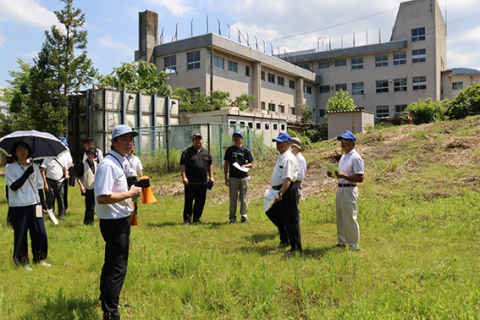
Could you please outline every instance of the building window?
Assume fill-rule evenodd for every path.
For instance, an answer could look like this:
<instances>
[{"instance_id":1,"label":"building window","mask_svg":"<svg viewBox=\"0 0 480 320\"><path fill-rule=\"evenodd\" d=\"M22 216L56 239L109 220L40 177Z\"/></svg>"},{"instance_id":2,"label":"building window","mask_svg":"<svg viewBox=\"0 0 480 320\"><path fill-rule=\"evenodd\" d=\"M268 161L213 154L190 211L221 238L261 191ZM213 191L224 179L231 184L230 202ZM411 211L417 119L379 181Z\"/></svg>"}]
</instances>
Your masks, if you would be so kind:
<instances>
[{"instance_id":1,"label":"building window","mask_svg":"<svg viewBox=\"0 0 480 320\"><path fill-rule=\"evenodd\" d=\"M407 91L407 79L405 78L401 78L399 79L394 79L394 92L400 92Z\"/></svg>"},{"instance_id":2,"label":"building window","mask_svg":"<svg viewBox=\"0 0 480 320\"><path fill-rule=\"evenodd\" d=\"M230 120L230 124L236 124L236 121L232 120L231 122Z\"/></svg>"},{"instance_id":3,"label":"building window","mask_svg":"<svg viewBox=\"0 0 480 320\"><path fill-rule=\"evenodd\" d=\"M453 82L452 85L452 90L459 90L463 89L463 82Z\"/></svg>"},{"instance_id":4,"label":"building window","mask_svg":"<svg viewBox=\"0 0 480 320\"><path fill-rule=\"evenodd\" d=\"M267 123L265 123L264 128L265 126L265 130L269 130L269 124Z\"/></svg>"},{"instance_id":5,"label":"building window","mask_svg":"<svg viewBox=\"0 0 480 320\"><path fill-rule=\"evenodd\" d=\"M261 128L261 123L256 123L256 129L260 130Z\"/></svg>"},{"instance_id":6,"label":"building window","mask_svg":"<svg viewBox=\"0 0 480 320\"><path fill-rule=\"evenodd\" d=\"M337 59L339 60L335 60L335 67L342 67L346 66L346 59Z\"/></svg>"},{"instance_id":7,"label":"building window","mask_svg":"<svg viewBox=\"0 0 480 320\"><path fill-rule=\"evenodd\" d=\"M376 93L388 93L389 86L388 84L388 80L377 80L376 83Z\"/></svg>"},{"instance_id":8,"label":"building window","mask_svg":"<svg viewBox=\"0 0 480 320\"><path fill-rule=\"evenodd\" d=\"M219 57L214 57L214 67L221 68L219 69L224 69L224 59Z\"/></svg>"},{"instance_id":9,"label":"building window","mask_svg":"<svg viewBox=\"0 0 480 320\"><path fill-rule=\"evenodd\" d=\"M290 109L290 113L291 115L295 115L295 108L293 107L288 108Z\"/></svg>"},{"instance_id":10,"label":"building window","mask_svg":"<svg viewBox=\"0 0 480 320\"><path fill-rule=\"evenodd\" d=\"M253 123L252 122L248 122L248 127L252 129L253 127Z\"/></svg>"},{"instance_id":11,"label":"building window","mask_svg":"<svg viewBox=\"0 0 480 320\"><path fill-rule=\"evenodd\" d=\"M247 77L250 77L250 68L251 67L247 66L245 68L245 73Z\"/></svg>"},{"instance_id":12,"label":"building window","mask_svg":"<svg viewBox=\"0 0 480 320\"><path fill-rule=\"evenodd\" d=\"M330 62L328 61L322 61L324 62L319 62L319 64L318 68L321 69L329 68L330 66Z\"/></svg>"},{"instance_id":13,"label":"building window","mask_svg":"<svg viewBox=\"0 0 480 320\"><path fill-rule=\"evenodd\" d=\"M319 112L319 117L324 117L325 115L325 110L324 109L320 109Z\"/></svg>"},{"instance_id":14,"label":"building window","mask_svg":"<svg viewBox=\"0 0 480 320\"><path fill-rule=\"evenodd\" d=\"M283 124L281 124L281 131L285 131L285 125Z\"/></svg>"},{"instance_id":15,"label":"building window","mask_svg":"<svg viewBox=\"0 0 480 320\"><path fill-rule=\"evenodd\" d=\"M384 67L388 66L388 56L387 54L384 54L380 55L376 55L375 58L375 67Z\"/></svg>"},{"instance_id":16,"label":"building window","mask_svg":"<svg viewBox=\"0 0 480 320\"><path fill-rule=\"evenodd\" d=\"M279 112L283 114L284 112L285 114L285 106L281 105L277 106L279 107Z\"/></svg>"},{"instance_id":17,"label":"building window","mask_svg":"<svg viewBox=\"0 0 480 320\"><path fill-rule=\"evenodd\" d=\"M395 105L395 114L396 116L400 116L404 111L407 107L407 105Z\"/></svg>"},{"instance_id":18,"label":"building window","mask_svg":"<svg viewBox=\"0 0 480 320\"><path fill-rule=\"evenodd\" d=\"M265 72L263 71L261 71L261 80L265 81Z\"/></svg>"},{"instance_id":19,"label":"building window","mask_svg":"<svg viewBox=\"0 0 480 320\"><path fill-rule=\"evenodd\" d=\"M426 76L422 76L420 77L413 77L413 90L426 90Z\"/></svg>"},{"instance_id":20,"label":"building window","mask_svg":"<svg viewBox=\"0 0 480 320\"><path fill-rule=\"evenodd\" d=\"M273 130L277 130L278 129L278 125L277 124L273 124Z\"/></svg>"},{"instance_id":21,"label":"building window","mask_svg":"<svg viewBox=\"0 0 480 320\"><path fill-rule=\"evenodd\" d=\"M228 61L228 71L232 71L233 72L238 73L238 63L236 62Z\"/></svg>"},{"instance_id":22,"label":"building window","mask_svg":"<svg viewBox=\"0 0 480 320\"><path fill-rule=\"evenodd\" d=\"M164 58L164 71L167 73L175 73L176 71L176 55L172 55L174 56L169 56Z\"/></svg>"},{"instance_id":23,"label":"building window","mask_svg":"<svg viewBox=\"0 0 480 320\"><path fill-rule=\"evenodd\" d=\"M412 63L416 63L425 62L426 60L426 49L420 49L418 50L412 50Z\"/></svg>"},{"instance_id":24,"label":"building window","mask_svg":"<svg viewBox=\"0 0 480 320\"><path fill-rule=\"evenodd\" d=\"M319 86L319 93L325 93L330 92L330 85L323 85Z\"/></svg>"},{"instance_id":25,"label":"building window","mask_svg":"<svg viewBox=\"0 0 480 320\"><path fill-rule=\"evenodd\" d=\"M336 84L335 87L335 91L339 91L344 90L342 91L347 91L347 84L345 83L343 84Z\"/></svg>"},{"instance_id":26,"label":"building window","mask_svg":"<svg viewBox=\"0 0 480 320\"><path fill-rule=\"evenodd\" d=\"M268 73L268 82L273 83L275 83L275 75L270 73Z\"/></svg>"},{"instance_id":27,"label":"building window","mask_svg":"<svg viewBox=\"0 0 480 320\"><path fill-rule=\"evenodd\" d=\"M310 70L309 65L308 63L304 63L298 66L302 68L304 69L309 70Z\"/></svg>"},{"instance_id":28,"label":"building window","mask_svg":"<svg viewBox=\"0 0 480 320\"><path fill-rule=\"evenodd\" d=\"M245 122L243 121L240 122L241 125L245 125Z\"/></svg>"},{"instance_id":29,"label":"building window","mask_svg":"<svg viewBox=\"0 0 480 320\"><path fill-rule=\"evenodd\" d=\"M352 95L360 94L364 94L364 82L359 82L355 83L352 83Z\"/></svg>"},{"instance_id":30,"label":"building window","mask_svg":"<svg viewBox=\"0 0 480 320\"><path fill-rule=\"evenodd\" d=\"M425 27L421 27L423 28L419 28L413 29L411 30L412 40L412 42L423 41L427 40L426 39L425 34Z\"/></svg>"},{"instance_id":31,"label":"building window","mask_svg":"<svg viewBox=\"0 0 480 320\"><path fill-rule=\"evenodd\" d=\"M264 110L265 110L265 107L266 105L264 101L262 101L261 104L261 109Z\"/></svg>"},{"instance_id":32,"label":"building window","mask_svg":"<svg viewBox=\"0 0 480 320\"><path fill-rule=\"evenodd\" d=\"M389 115L389 106L377 106L376 109L376 116L377 118L388 117Z\"/></svg>"},{"instance_id":33,"label":"building window","mask_svg":"<svg viewBox=\"0 0 480 320\"><path fill-rule=\"evenodd\" d=\"M277 84L281 86L284 86L284 78L282 77L277 77Z\"/></svg>"},{"instance_id":34,"label":"building window","mask_svg":"<svg viewBox=\"0 0 480 320\"><path fill-rule=\"evenodd\" d=\"M312 94L312 87L310 86L306 86L306 90L307 94Z\"/></svg>"},{"instance_id":35,"label":"building window","mask_svg":"<svg viewBox=\"0 0 480 320\"><path fill-rule=\"evenodd\" d=\"M271 103L269 103L268 106L268 110L271 111L275 112L275 104Z\"/></svg>"},{"instance_id":36,"label":"building window","mask_svg":"<svg viewBox=\"0 0 480 320\"><path fill-rule=\"evenodd\" d=\"M189 52L187 54L187 70L192 70L199 69L200 67L200 51L198 50L199 51Z\"/></svg>"},{"instance_id":37,"label":"building window","mask_svg":"<svg viewBox=\"0 0 480 320\"><path fill-rule=\"evenodd\" d=\"M295 89L295 81L291 80L289 80L289 88L291 89Z\"/></svg>"},{"instance_id":38,"label":"building window","mask_svg":"<svg viewBox=\"0 0 480 320\"><path fill-rule=\"evenodd\" d=\"M351 67L352 70L363 69L363 57L359 58L352 58L351 61L352 66Z\"/></svg>"},{"instance_id":39,"label":"building window","mask_svg":"<svg viewBox=\"0 0 480 320\"><path fill-rule=\"evenodd\" d=\"M399 53L394 53L393 60L393 65L406 65L406 52L397 52Z\"/></svg>"}]
</instances>

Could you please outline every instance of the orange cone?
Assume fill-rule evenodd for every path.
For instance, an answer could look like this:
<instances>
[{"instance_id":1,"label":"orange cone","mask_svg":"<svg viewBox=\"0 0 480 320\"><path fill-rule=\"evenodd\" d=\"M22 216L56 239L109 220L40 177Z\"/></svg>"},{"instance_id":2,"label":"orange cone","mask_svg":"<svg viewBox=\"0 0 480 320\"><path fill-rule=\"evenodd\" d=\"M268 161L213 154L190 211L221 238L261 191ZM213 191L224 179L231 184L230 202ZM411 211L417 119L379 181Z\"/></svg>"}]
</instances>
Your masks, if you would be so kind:
<instances>
[{"instance_id":1,"label":"orange cone","mask_svg":"<svg viewBox=\"0 0 480 320\"><path fill-rule=\"evenodd\" d=\"M154 203L158 200L154 197L151 187L150 188L149 178L148 176L144 176L139 179L142 185L143 190L141 196L140 203L143 204L149 204Z\"/></svg>"}]
</instances>

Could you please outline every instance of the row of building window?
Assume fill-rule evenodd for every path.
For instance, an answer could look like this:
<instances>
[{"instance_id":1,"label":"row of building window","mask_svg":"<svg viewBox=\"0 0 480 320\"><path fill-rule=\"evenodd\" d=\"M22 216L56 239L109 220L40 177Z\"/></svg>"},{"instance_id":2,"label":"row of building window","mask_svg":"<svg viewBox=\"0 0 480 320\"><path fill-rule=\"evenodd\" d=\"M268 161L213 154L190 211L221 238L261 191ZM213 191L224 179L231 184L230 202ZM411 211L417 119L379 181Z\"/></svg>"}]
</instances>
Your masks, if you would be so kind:
<instances>
[{"instance_id":1,"label":"row of building window","mask_svg":"<svg viewBox=\"0 0 480 320\"><path fill-rule=\"evenodd\" d=\"M265 130L269 130L270 124L268 123L264 123L264 126ZM261 129L261 123L257 122L256 125L256 129L259 130ZM253 122L248 122L248 127L252 129L253 129ZM280 125L281 131L285 131L285 124L282 124ZM273 124L273 130L278 130L278 124ZM231 126L232 125L236 124L237 122L238 121L232 120L230 122ZM247 124L243 121L238 122L240 123L241 125L245 125Z\"/></svg>"},{"instance_id":2,"label":"row of building window","mask_svg":"<svg viewBox=\"0 0 480 320\"><path fill-rule=\"evenodd\" d=\"M426 62L426 49L420 49L418 50L412 50L412 63L414 64L424 62ZM346 67L346 59L337 59L332 63L329 61L323 61L318 63L318 68L321 69L329 68L331 64L333 64L337 67ZM406 65L407 61L406 56L406 52L399 52L393 54L393 65ZM388 54L381 54L375 56L375 68L388 66ZM360 70L364 68L364 64L363 57L358 58L351 58L351 70Z\"/></svg>"},{"instance_id":3,"label":"row of building window","mask_svg":"<svg viewBox=\"0 0 480 320\"><path fill-rule=\"evenodd\" d=\"M387 105L383 105L385 106L377 106L375 115L377 118L388 117L390 116L390 107ZM395 105L394 108L395 112L395 116L400 116L407 107L407 105Z\"/></svg>"},{"instance_id":4,"label":"row of building window","mask_svg":"<svg viewBox=\"0 0 480 320\"><path fill-rule=\"evenodd\" d=\"M412 77L412 88L414 91L419 90L426 90L426 76L419 77ZM339 90L347 91L347 83L337 84L336 83L335 87L328 85L323 85L319 86L319 93L327 93L331 91L329 90L335 88L335 91L341 91ZM407 78L401 78L399 79L394 79L393 81L394 87L393 85L394 92L402 92L407 91ZM389 93L389 80L376 80L376 93ZM352 95L360 94L364 94L364 82L359 82L355 83L352 83ZM463 82L462 87L463 89Z\"/></svg>"}]
</instances>

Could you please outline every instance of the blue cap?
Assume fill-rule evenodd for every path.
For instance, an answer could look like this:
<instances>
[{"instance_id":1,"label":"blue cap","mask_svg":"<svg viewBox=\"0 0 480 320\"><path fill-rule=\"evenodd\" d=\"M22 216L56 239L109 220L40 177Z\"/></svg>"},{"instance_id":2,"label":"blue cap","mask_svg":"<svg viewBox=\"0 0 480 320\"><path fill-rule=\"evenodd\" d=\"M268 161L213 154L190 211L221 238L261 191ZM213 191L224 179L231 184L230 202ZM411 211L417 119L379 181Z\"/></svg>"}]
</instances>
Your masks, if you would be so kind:
<instances>
[{"instance_id":1,"label":"blue cap","mask_svg":"<svg viewBox=\"0 0 480 320\"><path fill-rule=\"evenodd\" d=\"M131 127L127 125L119 125L115 127L112 132L112 139L120 136L128 134L134 137L138 136L140 134L137 132L133 131Z\"/></svg>"},{"instance_id":2,"label":"blue cap","mask_svg":"<svg viewBox=\"0 0 480 320\"><path fill-rule=\"evenodd\" d=\"M243 138L243 133L242 135L241 131L238 131L238 130L234 132L232 137L236 135L238 135Z\"/></svg>"},{"instance_id":3,"label":"blue cap","mask_svg":"<svg viewBox=\"0 0 480 320\"><path fill-rule=\"evenodd\" d=\"M337 137L337 140L341 141L342 138L350 140L356 141L356 138L353 133L349 131L345 131L343 134Z\"/></svg>"},{"instance_id":4,"label":"blue cap","mask_svg":"<svg viewBox=\"0 0 480 320\"><path fill-rule=\"evenodd\" d=\"M274 142L292 142L291 137L289 134L282 132L278 135L278 137L274 139L271 140Z\"/></svg>"},{"instance_id":5,"label":"blue cap","mask_svg":"<svg viewBox=\"0 0 480 320\"><path fill-rule=\"evenodd\" d=\"M59 140L66 146L68 146L67 139L64 137L60 137Z\"/></svg>"}]
</instances>

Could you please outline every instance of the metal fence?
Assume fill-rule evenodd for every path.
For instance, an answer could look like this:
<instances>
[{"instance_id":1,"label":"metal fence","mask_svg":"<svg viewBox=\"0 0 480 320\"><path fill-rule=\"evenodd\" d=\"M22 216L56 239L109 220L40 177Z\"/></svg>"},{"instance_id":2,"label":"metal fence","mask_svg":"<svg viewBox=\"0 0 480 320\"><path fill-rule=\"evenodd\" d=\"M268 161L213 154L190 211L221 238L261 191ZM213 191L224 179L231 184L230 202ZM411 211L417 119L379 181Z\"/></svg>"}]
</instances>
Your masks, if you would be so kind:
<instances>
[{"instance_id":1,"label":"metal fence","mask_svg":"<svg viewBox=\"0 0 480 320\"><path fill-rule=\"evenodd\" d=\"M233 145L232 136L235 131L239 130L242 132L244 139L242 144L249 148L255 160L265 158L270 149L264 145L263 139L256 136L255 134L248 126L239 124L221 124L207 123L205 124L191 124L132 128L141 134L135 138L135 143L136 153L142 155L142 162L148 166L161 170L168 170L166 171L178 170L180 158L182 151L192 145L192 138L194 134L199 133L203 136L203 147L211 153L214 165L219 166L223 165L223 159L225 151L229 146Z\"/></svg>"}]
</instances>

